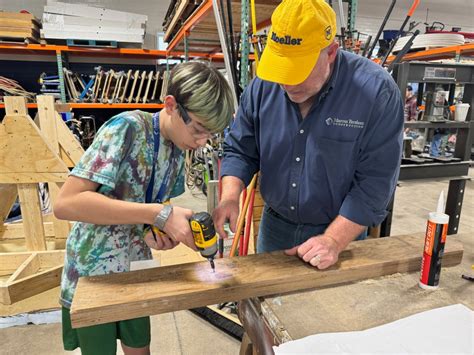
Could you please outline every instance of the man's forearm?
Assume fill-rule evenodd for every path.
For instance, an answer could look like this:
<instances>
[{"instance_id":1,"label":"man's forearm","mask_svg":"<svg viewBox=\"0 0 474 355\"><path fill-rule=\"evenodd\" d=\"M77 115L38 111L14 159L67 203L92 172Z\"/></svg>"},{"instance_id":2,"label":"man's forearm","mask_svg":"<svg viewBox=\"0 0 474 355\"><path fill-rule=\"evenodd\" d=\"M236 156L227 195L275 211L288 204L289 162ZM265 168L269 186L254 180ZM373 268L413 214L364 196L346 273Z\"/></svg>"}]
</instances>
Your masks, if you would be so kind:
<instances>
[{"instance_id":1,"label":"man's forearm","mask_svg":"<svg viewBox=\"0 0 474 355\"><path fill-rule=\"evenodd\" d=\"M343 251L347 246L351 242L356 238L362 233L363 233L366 227L353 222L343 216L339 215L329 226L326 230L323 235L330 238L334 240L338 246L339 252Z\"/></svg>"},{"instance_id":2,"label":"man's forearm","mask_svg":"<svg viewBox=\"0 0 474 355\"><path fill-rule=\"evenodd\" d=\"M241 192L245 187L243 182L240 178L233 176L224 176L222 179L222 192L221 201L229 200L232 201L238 201L240 196Z\"/></svg>"}]
</instances>

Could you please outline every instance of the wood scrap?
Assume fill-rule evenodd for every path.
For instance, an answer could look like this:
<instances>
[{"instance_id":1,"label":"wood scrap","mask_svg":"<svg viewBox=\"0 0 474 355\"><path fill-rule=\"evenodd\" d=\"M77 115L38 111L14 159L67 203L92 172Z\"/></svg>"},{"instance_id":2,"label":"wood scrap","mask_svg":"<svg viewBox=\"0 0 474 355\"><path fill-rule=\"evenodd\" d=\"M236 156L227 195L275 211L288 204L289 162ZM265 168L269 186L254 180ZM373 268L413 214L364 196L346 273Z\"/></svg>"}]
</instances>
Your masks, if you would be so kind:
<instances>
[{"instance_id":1,"label":"wood scrap","mask_svg":"<svg viewBox=\"0 0 474 355\"><path fill-rule=\"evenodd\" d=\"M298 258L287 256L282 252L277 252L230 258L216 259L216 273L210 272L208 261L99 276L80 278L71 308L72 325L76 328L191 308L254 297L307 290L402 272L419 271L424 242L424 234L372 239L351 243L346 250L341 253L337 264L324 271L317 270ZM443 266L457 265L461 262L463 251L462 244L449 236L443 259Z\"/></svg>"}]
</instances>

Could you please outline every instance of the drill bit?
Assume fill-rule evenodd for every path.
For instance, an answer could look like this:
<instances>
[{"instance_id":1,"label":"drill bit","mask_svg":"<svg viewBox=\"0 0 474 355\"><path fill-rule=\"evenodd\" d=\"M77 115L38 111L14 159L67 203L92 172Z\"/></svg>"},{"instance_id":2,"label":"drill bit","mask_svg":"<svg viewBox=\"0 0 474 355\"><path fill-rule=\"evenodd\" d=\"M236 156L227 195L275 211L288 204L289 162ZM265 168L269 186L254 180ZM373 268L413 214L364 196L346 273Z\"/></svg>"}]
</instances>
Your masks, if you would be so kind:
<instances>
[{"instance_id":1,"label":"drill bit","mask_svg":"<svg viewBox=\"0 0 474 355\"><path fill-rule=\"evenodd\" d=\"M208 258L209 261L212 269L213 271L214 274L215 272L215 267L214 258Z\"/></svg>"}]
</instances>

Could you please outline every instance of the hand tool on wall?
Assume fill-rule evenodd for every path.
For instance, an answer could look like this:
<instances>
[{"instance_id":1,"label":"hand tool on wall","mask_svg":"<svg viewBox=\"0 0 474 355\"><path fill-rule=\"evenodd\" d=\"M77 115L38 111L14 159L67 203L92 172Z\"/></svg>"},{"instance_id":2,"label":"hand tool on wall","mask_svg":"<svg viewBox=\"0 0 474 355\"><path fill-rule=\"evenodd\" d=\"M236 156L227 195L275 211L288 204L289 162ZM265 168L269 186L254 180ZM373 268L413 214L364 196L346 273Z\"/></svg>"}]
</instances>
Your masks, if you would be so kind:
<instances>
[{"instance_id":1,"label":"hand tool on wall","mask_svg":"<svg viewBox=\"0 0 474 355\"><path fill-rule=\"evenodd\" d=\"M137 103L140 101L140 97L145 80L147 75L146 76L146 71L143 71L140 78L140 83L137 94L135 100L136 104Z\"/></svg>"},{"instance_id":2,"label":"hand tool on wall","mask_svg":"<svg viewBox=\"0 0 474 355\"><path fill-rule=\"evenodd\" d=\"M95 68L97 72L96 77L96 78L94 85L93 92L92 102L97 102L98 98L100 94L100 86L102 82L102 79L104 72L100 66L99 66Z\"/></svg>"},{"instance_id":3,"label":"hand tool on wall","mask_svg":"<svg viewBox=\"0 0 474 355\"><path fill-rule=\"evenodd\" d=\"M131 68L130 70L128 70L124 87L123 86L122 92L119 99L119 102L122 103L124 102L125 96L127 91L131 76L132 72Z\"/></svg>"},{"instance_id":4,"label":"hand tool on wall","mask_svg":"<svg viewBox=\"0 0 474 355\"><path fill-rule=\"evenodd\" d=\"M131 103L133 100L133 96L135 89L137 81L140 75L139 69L138 71L137 69L133 75L133 81L130 93L128 99L127 98L128 103Z\"/></svg>"},{"instance_id":5,"label":"hand tool on wall","mask_svg":"<svg viewBox=\"0 0 474 355\"><path fill-rule=\"evenodd\" d=\"M390 16L396 3L396 0L392 0L391 4L390 5L379 29L370 49L366 57L370 59L374 49L377 44L379 39L388 19ZM369 43L370 45L370 41L369 39Z\"/></svg>"},{"instance_id":6,"label":"hand tool on wall","mask_svg":"<svg viewBox=\"0 0 474 355\"><path fill-rule=\"evenodd\" d=\"M101 93L101 97L100 101L104 104L107 100L106 96L109 85L112 75L113 77L113 72L114 71L110 70L106 72L105 73L105 77L104 82Z\"/></svg>"},{"instance_id":7,"label":"hand tool on wall","mask_svg":"<svg viewBox=\"0 0 474 355\"><path fill-rule=\"evenodd\" d=\"M155 78L155 82L151 98L150 97L150 101L154 102L156 94L160 77L160 72L158 71L157 70Z\"/></svg>"},{"instance_id":8,"label":"hand tool on wall","mask_svg":"<svg viewBox=\"0 0 474 355\"><path fill-rule=\"evenodd\" d=\"M381 63L382 66L384 66L386 62L388 57L391 53L398 40L402 35L405 27L411 17L418 6L420 1L421 0L414 0L414 1L411 7L408 12L406 17L399 30L397 35L392 41L388 50L383 59Z\"/></svg>"},{"instance_id":9,"label":"hand tool on wall","mask_svg":"<svg viewBox=\"0 0 474 355\"><path fill-rule=\"evenodd\" d=\"M118 95L120 91L125 73L124 71L121 71L116 74L116 76L117 78L115 87L111 98L109 101L109 103L117 103L118 101Z\"/></svg>"},{"instance_id":10,"label":"hand tool on wall","mask_svg":"<svg viewBox=\"0 0 474 355\"><path fill-rule=\"evenodd\" d=\"M146 103L148 97L149 91L151 84L153 76L153 71L150 71L148 75L148 79L144 95L143 96L143 103Z\"/></svg>"}]
</instances>

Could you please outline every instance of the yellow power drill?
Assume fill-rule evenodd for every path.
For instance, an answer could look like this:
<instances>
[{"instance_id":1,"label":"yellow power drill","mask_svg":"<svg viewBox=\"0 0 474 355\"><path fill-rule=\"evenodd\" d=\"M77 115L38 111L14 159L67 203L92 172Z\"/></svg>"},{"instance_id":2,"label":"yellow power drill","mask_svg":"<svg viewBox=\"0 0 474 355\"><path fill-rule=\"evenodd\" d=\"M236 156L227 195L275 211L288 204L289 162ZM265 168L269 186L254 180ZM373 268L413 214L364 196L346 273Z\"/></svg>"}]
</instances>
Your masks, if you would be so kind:
<instances>
[{"instance_id":1,"label":"yellow power drill","mask_svg":"<svg viewBox=\"0 0 474 355\"><path fill-rule=\"evenodd\" d=\"M190 225L193 235L195 244L200 252L201 255L209 260L213 272L215 272L214 258L217 252L218 248L218 239L212 218L210 214L206 212L200 212L193 215L189 221Z\"/></svg>"}]
</instances>

